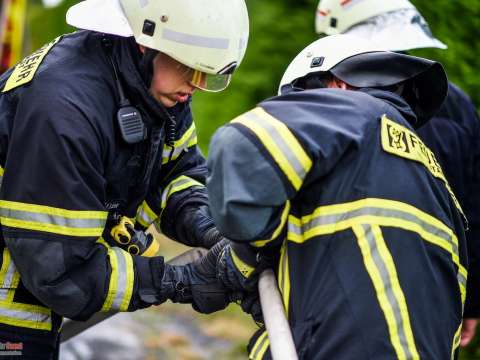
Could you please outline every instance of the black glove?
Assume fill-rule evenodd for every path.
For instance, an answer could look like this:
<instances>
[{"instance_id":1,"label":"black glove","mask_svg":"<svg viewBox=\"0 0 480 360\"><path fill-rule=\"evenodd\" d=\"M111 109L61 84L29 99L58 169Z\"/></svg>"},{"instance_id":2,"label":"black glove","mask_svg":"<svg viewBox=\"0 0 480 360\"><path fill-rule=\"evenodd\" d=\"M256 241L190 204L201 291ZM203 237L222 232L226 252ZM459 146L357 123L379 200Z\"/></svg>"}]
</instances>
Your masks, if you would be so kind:
<instances>
[{"instance_id":1,"label":"black glove","mask_svg":"<svg viewBox=\"0 0 480 360\"><path fill-rule=\"evenodd\" d=\"M253 291L251 292L243 292L243 299L240 300L240 305L242 309L245 313L250 314L259 327L264 324L263 315L259 295L258 291Z\"/></svg>"},{"instance_id":2,"label":"black glove","mask_svg":"<svg viewBox=\"0 0 480 360\"><path fill-rule=\"evenodd\" d=\"M196 206L190 206L183 208L177 216L175 222L176 240L177 240L189 246L198 247L203 247L209 249L213 247L218 242L223 239L214 224L207 205L198 205Z\"/></svg>"},{"instance_id":3,"label":"black glove","mask_svg":"<svg viewBox=\"0 0 480 360\"><path fill-rule=\"evenodd\" d=\"M230 296L229 292L216 277L216 267L217 259L223 247L228 243L225 240L218 243L202 258L184 266L174 266L165 264L164 273L161 283L161 289L160 294L163 299L169 299L173 302L186 303L192 303L192 307L199 312L208 314L225 308L230 302Z\"/></svg>"},{"instance_id":4,"label":"black glove","mask_svg":"<svg viewBox=\"0 0 480 360\"><path fill-rule=\"evenodd\" d=\"M256 249L249 245L237 243L230 241L222 250L217 263L217 276L226 287L233 291L251 291L256 290L256 285L258 281L258 274L257 270L258 265Z\"/></svg>"}]
</instances>

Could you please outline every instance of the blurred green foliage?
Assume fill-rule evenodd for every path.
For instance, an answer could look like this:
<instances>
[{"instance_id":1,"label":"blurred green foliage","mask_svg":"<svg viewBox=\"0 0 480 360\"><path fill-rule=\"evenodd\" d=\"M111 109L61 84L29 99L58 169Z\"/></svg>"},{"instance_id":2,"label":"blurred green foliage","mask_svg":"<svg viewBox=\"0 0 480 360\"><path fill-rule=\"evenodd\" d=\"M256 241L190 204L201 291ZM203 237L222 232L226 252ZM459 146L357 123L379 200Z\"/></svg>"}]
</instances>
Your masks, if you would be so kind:
<instances>
[{"instance_id":1,"label":"blurred green foliage","mask_svg":"<svg viewBox=\"0 0 480 360\"><path fill-rule=\"evenodd\" d=\"M279 81L286 67L297 53L316 38L314 30L314 17L318 0L247 0L250 15L251 35L246 57L234 78L231 86L225 91L219 94L199 93L195 95L194 108L201 148L206 151L210 137L218 127L250 108L263 99L275 95ZM450 79L464 89L472 98L478 107L480 103L480 63L477 58L480 53L480 1L472 0L412 0L429 23L434 35L449 46L448 51L433 49L413 51L413 54L434 59L443 63L447 70ZM58 7L51 9L44 9L38 0L31 2L29 7L27 31L29 35L26 52L30 52L61 33L69 32L73 30L65 24L64 19L67 8L77 1L66 0ZM480 346L477 342L463 353L462 359L480 359Z\"/></svg>"},{"instance_id":2,"label":"blurred green foliage","mask_svg":"<svg viewBox=\"0 0 480 360\"><path fill-rule=\"evenodd\" d=\"M286 67L297 53L316 38L314 30L314 19L317 0L247 0L250 16L250 41L245 60L234 77L231 85L226 91L217 94L199 93L195 95L194 110L202 149L206 151L210 137L218 127L250 108L263 99L275 95L279 81ZM440 61L445 65L450 78L467 92L480 107L480 75L477 71L480 64L477 57L480 52L480 1L464 0L437 0L433 1L416 0L412 2L417 6L429 23L434 34L449 46L448 50L427 49L414 51L415 55L427 57ZM65 13L69 6L77 1L67 0L56 8L46 9L37 1L32 1L28 16L29 21L27 30L30 35L29 48L35 49L59 34L72 31L64 22Z\"/></svg>"}]
</instances>

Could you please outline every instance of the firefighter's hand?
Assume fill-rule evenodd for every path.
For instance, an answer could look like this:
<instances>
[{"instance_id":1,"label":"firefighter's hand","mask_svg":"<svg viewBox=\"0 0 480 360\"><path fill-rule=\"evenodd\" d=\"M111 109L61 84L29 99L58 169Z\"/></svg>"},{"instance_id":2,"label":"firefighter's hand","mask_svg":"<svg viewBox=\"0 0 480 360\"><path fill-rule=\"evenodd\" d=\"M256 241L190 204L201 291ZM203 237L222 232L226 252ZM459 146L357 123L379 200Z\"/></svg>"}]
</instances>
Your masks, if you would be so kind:
<instances>
[{"instance_id":1,"label":"firefighter's hand","mask_svg":"<svg viewBox=\"0 0 480 360\"><path fill-rule=\"evenodd\" d=\"M193 308L199 312L208 314L223 309L230 303L231 293L216 277L216 267L217 259L221 251L228 241L225 240L218 243L202 258L184 266L177 266L165 265L164 275L162 281L162 286L161 293L173 302L186 303L191 303Z\"/></svg>"},{"instance_id":2,"label":"firefighter's hand","mask_svg":"<svg viewBox=\"0 0 480 360\"><path fill-rule=\"evenodd\" d=\"M255 291L257 282L258 282L257 261L257 254L253 247L247 244L240 244L229 241L227 245L222 250L217 263L217 276L224 285L229 289L233 291Z\"/></svg>"},{"instance_id":3,"label":"firefighter's hand","mask_svg":"<svg viewBox=\"0 0 480 360\"><path fill-rule=\"evenodd\" d=\"M461 347L465 347L469 345L471 341L475 336L478 319L468 318L469 319L464 319L463 322L461 334L461 341L460 343Z\"/></svg>"}]
</instances>

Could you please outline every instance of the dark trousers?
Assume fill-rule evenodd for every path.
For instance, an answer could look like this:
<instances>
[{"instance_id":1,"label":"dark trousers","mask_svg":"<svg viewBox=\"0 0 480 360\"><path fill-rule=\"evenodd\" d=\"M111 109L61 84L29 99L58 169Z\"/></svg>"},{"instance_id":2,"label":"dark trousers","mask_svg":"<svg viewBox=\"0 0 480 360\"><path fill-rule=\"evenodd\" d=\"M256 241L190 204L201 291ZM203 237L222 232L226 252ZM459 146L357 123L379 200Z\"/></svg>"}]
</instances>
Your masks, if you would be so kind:
<instances>
[{"instance_id":1,"label":"dark trousers","mask_svg":"<svg viewBox=\"0 0 480 360\"><path fill-rule=\"evenodd\" d=\"M17 360L21 359L30 360L56 360L59 358L60 338L60 334L59 330L62 318L54 316L53 326L51 331L28 329L25 328L0 324L0 360L8 359Z\"/></svg>"}]
</instances>

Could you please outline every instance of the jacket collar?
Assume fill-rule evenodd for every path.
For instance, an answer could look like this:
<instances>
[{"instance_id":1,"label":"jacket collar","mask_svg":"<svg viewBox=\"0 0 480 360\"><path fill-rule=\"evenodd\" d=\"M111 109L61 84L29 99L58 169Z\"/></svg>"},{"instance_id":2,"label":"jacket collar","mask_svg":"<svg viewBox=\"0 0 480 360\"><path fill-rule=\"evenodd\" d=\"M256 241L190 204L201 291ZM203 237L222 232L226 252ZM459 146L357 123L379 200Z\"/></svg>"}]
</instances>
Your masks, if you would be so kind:
<instances>
[{"instance_id":1,"label":"jacket collar","mask_svg":"<svg viewBox=\"0 0 480 360\"><path fill-rule=\"evenodd\" d=\"M357 91L360 91L366 93L385 102L386 102L400 112L403 117L414 127L417 121L417 117L411 108L405 100L401 96L396 94L389 91L373 88L362 88Z\"/></svg>"},{"instance_id":2,"label":"jacket collar","mask_svg":"<svg viewBox=\"0 0 480 360\"><path fill-rule=\"evenodd\" d=\"M160 104L150 93L142 74L144 74L142 67L142 55L133 37L126 38L114 37L112 55L115 62L118 68L120 78L127 97L132 104L142 107L148 114L150 119L143 119L151 125L162 125L167 119L167 113L171 116L177 115L184 111L187 106L189 106L189 102L184 104L177 104L174 108L167 109Z\"/></svg>"}]
</instances>

